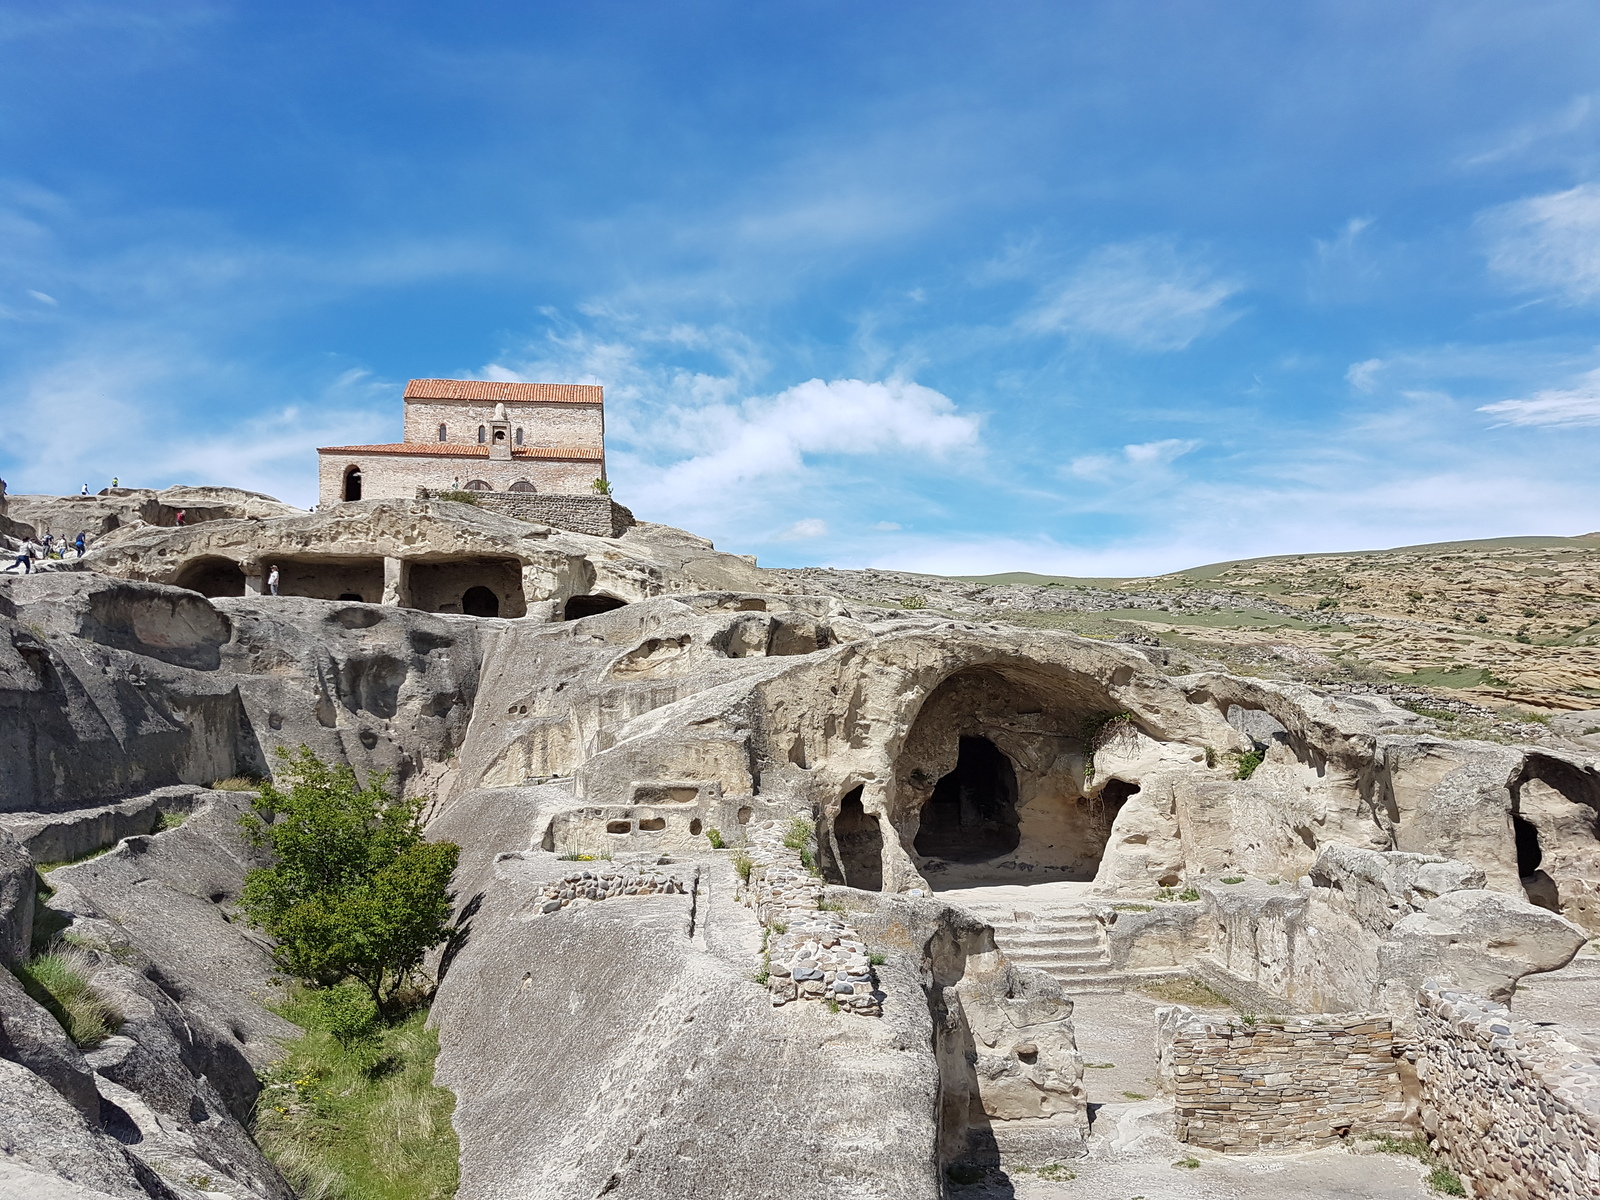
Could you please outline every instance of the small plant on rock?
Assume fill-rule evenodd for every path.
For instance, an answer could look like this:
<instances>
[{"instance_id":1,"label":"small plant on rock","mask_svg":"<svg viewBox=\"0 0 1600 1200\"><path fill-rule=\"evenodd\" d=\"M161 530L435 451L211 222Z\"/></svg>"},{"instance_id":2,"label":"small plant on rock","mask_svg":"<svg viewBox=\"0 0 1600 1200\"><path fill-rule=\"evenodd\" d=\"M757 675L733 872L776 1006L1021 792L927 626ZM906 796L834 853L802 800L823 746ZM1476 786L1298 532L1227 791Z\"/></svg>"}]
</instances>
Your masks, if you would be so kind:
<instances>
[{"instance_id":1,"label":"small plant on rock","mask_svg":"<svg viewBox=\"0 0 1600 1200\"><path fill-rule=\"evenodd\" d=\"M75 1044L85 1049L95 1046L121 1026L124 1017L116 1006L97 991L91 981L95 963L92 954L82 948L59 942L52 949L12 968L14 975L31 997L53 1015Z\"/></svg>"},{"instance_id":2,"label":"small plant on rock","mask_svg":"<svg viewBox=\"0 0 1600 1200\"><path fill-rule=\"evenodd\" d=\"M713 848L718 850L726 848L722 833L716 828L711 828L706 831L706 837Z\"/></svg>"},{"instance_id":3,"label":"small plant on rock","mask_svg":"<svg viewBox=\"0 0 1600 1200\"><path fill-rule=\"evenodd\" d=\"M745 851L737 850L732 857L732 863L736 872L743 883L748 886L749 884L754 865L753 861Z\"/></svg>"},{"instance_id":4,"label":"small plant on rock","mask_svg":"<svg viewBox=\"0 0 1600 1200\"><path fill-rule=\"evenodd\" d=\"M481 505L477 492L461 489L447 490L436 493L436 498L440 500L477 506Z\"/></svg>"},{"instance_id":5,"label":"small plant on rock","mask_svg":"<svg viewBox=\"0 0 1600 1200\"><path fill-rule=\"evenodd\" d=\"M783 844L788 848L796 851L806 869L813 874L818 873L814 849L815 823L806 817L797 816L792 819L783 839Z\"/></svg>"},{"instance_id":6,"label":"small plant on rock","mask_svg":"<svg viewBox=\"0 0 1600 1200\"><path fill-rule=\"evenodd\" d=\"M926 606L925 600L921 595L915 594L911 594L901 598L899 602L902 609L911 610L923 610Z\"/></svg>"},{"instance_id":7,"label":"small plant on rock","mask_svg":"<svg viewBox=\"0 0 1600 1200\"><path fill-rule=\"evenodd\" d=\"M1263 763L1265 755L1263 751L1253 749L1248 751L1236 753L1234 757L1235 761L1235 779L1240 780L1248 780Z\"/></svg>"},{"instance_id":8,"label":"small plant on rock","mask_svg":"<svg viewBox=\"0 0 1600 1200\"><path fill-rule=\"evenodd\" d=\"M592 488L597 494L609 497L612 495L612 487L608 479L602 478L596 478L592 483Z\"/></svg>"}]
</instances>

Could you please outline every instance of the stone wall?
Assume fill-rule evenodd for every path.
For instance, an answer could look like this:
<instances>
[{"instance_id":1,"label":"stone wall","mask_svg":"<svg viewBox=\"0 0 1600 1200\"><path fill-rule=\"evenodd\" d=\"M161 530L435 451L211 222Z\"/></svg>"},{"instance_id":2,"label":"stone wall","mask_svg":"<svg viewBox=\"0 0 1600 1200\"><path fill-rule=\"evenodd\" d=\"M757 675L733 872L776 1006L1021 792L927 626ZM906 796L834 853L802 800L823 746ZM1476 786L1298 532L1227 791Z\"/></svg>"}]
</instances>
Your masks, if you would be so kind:
<instances>
[{"instance_id":1,"label":"stone wall","mask_svg":"<svg viewBox=\"0 0 1600 1200\"><path fill-rule=\"evenodd\" d=\"M584 447L599 450L604 449L604 420L602 403L546 402L509 402L504 404L514 443L531 447ZM408 398L405 403L404 438L409 443L437 443L439 425L446 425L446 443L476 444L479 425L486 426L494 419L495 400L453 400ZM520 428L524 441L515 443L515 434Z\"/></svg>"},{"instance_id":2,"label":"stone wall","mask_svg":"<svg viewBox=\"0 0 1600 1200\"><path fill-rule=\"evenodd\" d=\"M618 537L637 522L631 512L606 496L591 492L587 494L555 494L498 492L477 494L480 507L518 519L595 536ZM427 498L419 489L418 498Z\"/></svg>"},{"instance_id":3,"label":"stone wall","mask_svg":"<svg viewBox=\"0 0 1600 1200\"><path fill-rule=\"evenodd\" d=\"M1403 1100L1392 1023L1387 1016L1357 1013L1256 1021L1208 1016L1180 1007L1157 1010L1160 1083L1175 1094L1176 1133L1180 1141L1218 1151L1240 1153L1271 1149L1311 1148L1331 1144L1354 1133L1398 1130L1402 1126Z\"/></svg>"},{"instance_id":4,"label":"stone wall","mask_svg":"<svg viewBox=\"0 0 1600 1200\"><path fill-rule=\"evenodd\" d=\"M1556 1029L1531 1025L1512 1018L1508 1009L1472 993L1449 990L1430 982L1417 995L1418 1074L1423 1088L1423 1122L1455 1169L1472 1183L1473 1196L1498 1198L1595 1197L1600 1189L1600 1046L1575 1044Z\"/></svg>"},{"instance_id":5,"label":"stone wall","mask_svg":"<svg viewBox=\"0 0 1600 1200\"><path fill-rule=\"evenodd\" d=\"M356 451L348 453L319 452L319 505L326 510L343 501L344 472L353 465L362 471L362 499L412 499L420 488L443 490L475 481L488 484L494 492L506 492L516 483L530 484L540 493L589 493L593 480L602 473L603 465L599 460L574 461L525 457L493 461L485 455L442 455Z\"/></svg>"}]
</instances>

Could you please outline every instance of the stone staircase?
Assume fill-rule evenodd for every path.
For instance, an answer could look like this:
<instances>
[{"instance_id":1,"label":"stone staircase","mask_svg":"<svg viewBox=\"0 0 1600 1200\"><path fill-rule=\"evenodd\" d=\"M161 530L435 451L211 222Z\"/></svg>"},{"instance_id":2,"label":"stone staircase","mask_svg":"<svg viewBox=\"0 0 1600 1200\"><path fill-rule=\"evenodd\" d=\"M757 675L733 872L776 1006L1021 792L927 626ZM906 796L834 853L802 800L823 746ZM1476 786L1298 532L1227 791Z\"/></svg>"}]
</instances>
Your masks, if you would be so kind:
<instances>
[{"instance_id":1,"label":"stone staircase","mask_svg":"<svg viewBox=\"0 0 1600 1200\"><path fill-rule=\"evenodd\" d=\"M1125 973L1113 970L1107 952L1103 927L1089 905L1054 905L1035 909L979 902L962 905L994 927L997 946L1014 962L1046 971L1062 982L1070 994L1113 993L1123 991Z\"/></svg>"}]
</instances>

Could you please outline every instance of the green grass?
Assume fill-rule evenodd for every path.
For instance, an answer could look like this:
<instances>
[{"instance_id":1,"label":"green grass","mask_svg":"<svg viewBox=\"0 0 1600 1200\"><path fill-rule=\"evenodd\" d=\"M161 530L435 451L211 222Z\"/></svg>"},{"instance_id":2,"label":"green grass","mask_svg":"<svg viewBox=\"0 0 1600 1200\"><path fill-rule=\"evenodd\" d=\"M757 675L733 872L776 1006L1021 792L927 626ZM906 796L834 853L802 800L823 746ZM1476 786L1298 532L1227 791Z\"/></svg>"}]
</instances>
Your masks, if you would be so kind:
<instances>
[{"instance_id":1,"label":"green grass","mask_svg":"<svg viewBox=\"0 0 1600 1200\"><path fill-rule=\"evenodd\" d=\"M1191 1156L1175 1161L1172 1165L1177 1168L1194 1169L1198 1169L1201 1165L1200 1161Z\"/></svg>"},{"instance_id":2,"label":"green grass","mask_svg":"<svg viewBox=\"0 0 1600 1200\"><path fill-rule=\"evenodd\" d=\"M31 997L50 1012L78 1047L87 1048L97 1045L121 1026L123 1018L116 1006L99 994L89 981L95 966L93 956L81 948L63 944L12 968L14 974Z\"/></svg>"},{"instance_id":3,"label":"green grass","mask_svg":"<svg viewBox=\"0 0 1600 1200\"><path fill-rule=\"evenodd\" d=\"M1264 762L1265 752L1258 750L1235 753L1235 779L1240 780L1248 780Z\"/></svg>"},{"instance_id":4,"label":"green grass","mask_svg":"<svg viewBox=\"0 0 1600 1200\"><path fill-rule=\"evenodd\" d=\"M464 490L445 490L435 493L435 499L477 506L481 503L478 496L474 491Z\"/></svg>"},{"instance_id":5,"label":"green grass","mask_svg":"<svg viewBox=\"0 0 1600 1200\"><path fill-rule=\"evenodd\" d=\"M1139 989L1145 995L1174 1004L1204 1008L1226 1008L1231 1006L1228 1000L1204 983L1196 979L1186 978L1151 983Z\"/></svg>"},{"instance_id":6,"label":"green grass","mask_svg":"<svg viewBox=\"0 0 1600 1200\"><path fill-rule=\"evenodd\" d=\"M1414 1134L1407 1137L1388 1135L1366 1137L1377 1151L1414 1158L1430 1170L1427 1180L1429 1187L1440 1194L1450 1196L1463 1196L1467 1194L1463 1184L1458 1175L1441 1161L1423 1134Z\"/></svg>"},{"instance_id":7,"label":"green grass","mask_svg":"<svg viewBox=\"0 0 1600 1200\"><path fill-rule=\"evenodd\" d=\"M706 836L711 846L715 849L719 850L725 848L725 842L723 836L717 828L711 828L706 831Z\"/></svg>"},{"instance_id":8,"label":"green grass","mask_svg":"<svg viewBox=\"0 0 1600 1200\"><path fill-rule=\"evenodd\" d=\"M163 811L160 815L155 832L161 832L180 827L190 814L182 812Z\"/></svg>"},{"instance_id":9,"label":"green grass","mask_svg":"<svg viewBox=\"0 0 1600 1200\"><path fill-rule=\"evenodd\" d=\"M742 882L747 885L749 884L754 865L753 861L749 855L741 849L734 852L732 859L733 865Z\"/></svg>"},{"instance_id":10,"label":"green grass","mask_svg":"<svg viewBox=\"0 0 1600 1200\"><path fill-rule=\"evenodd\" d=\"M812 845L815 832L815 823L809 819L801 816L797 816L792 819L783 839L784 846L796 851L806 869L813 874L819 874Z\"/></svg>"},{"instance_id":11,"label":"green grass","mask_svg":"<svg viewBox=\"0 0 1600 1200\"><path fill-rule=\"evenodd\" d=\"M425 1027L426 1010L416 1011L395 1026L383 1028L351 1021L343 1004L324 1004L316 992L302 991L280 1011L308 1032L285 1047L285 1056L264 1072L254 1131L257 1141L305 1200L448 1200L456 1191L459 1148L451 1122L455 1097L431 1082L438 1048L436 1034ZM337 1027L347 1042L343 1045L329 1025Z\"/></svg>"},{"instance_id":12,"label":"green grass","mask_svg":"<svg viewBox=\"0 0 1600 1200\"><path fill-rule=\"evenodd\" d=\"M1050 1163L1039 1166L1022 1166L1011 1169L1021 1174L1031 1174L1045 1181L1058 1182L1069 1182L1078 1179L1075 1170L1062 1163Z\"/></svg>"}]
</instances>

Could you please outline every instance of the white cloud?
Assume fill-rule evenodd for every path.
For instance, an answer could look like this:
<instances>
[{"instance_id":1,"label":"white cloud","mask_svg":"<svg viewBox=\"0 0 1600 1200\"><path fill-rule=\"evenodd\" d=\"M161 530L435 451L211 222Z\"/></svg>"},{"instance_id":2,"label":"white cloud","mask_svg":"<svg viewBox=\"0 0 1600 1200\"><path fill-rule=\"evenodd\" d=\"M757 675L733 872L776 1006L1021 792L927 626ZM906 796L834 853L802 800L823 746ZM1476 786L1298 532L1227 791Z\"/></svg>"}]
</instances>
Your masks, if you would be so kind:
<instances>
[{"instance_id":1,"label":"white cloud","mask_svg":"<svg viewBox=\"0 0 1600 1200\"><path fill-rule=\"evenodd\" d=\"M29 289L27 294L39 302L53 307L58 306L59 302L53 297L43 292Z\"/></svg>"},{"instance_id":2,"label":"white cloud","mask_svg":"<svg viewBox=\"0 0 1600 1200\"><path fill-rule=\"evenodd\" d=\"M1506 400L1482 406L1477 410L1502 418L1499 423L1524 426L1578 427L1600 425L1600 369L1589 371L1578 387L1570 389L1550 389L1539 391L1527 398Z\"/></svg>"},{"instance_id":3,"label":"white cloud","mask_svg":"<svg viewBox=\"0 0 1600 1200\"><path fill-rule=\"evenodd\" d=\"M1216 277L1207 267L1180 254L1172 244L1158 240L1107 246L1093 253L1073 275L1049 293L1042 303L1022 320L1023 327L1039 333L1062 333L1103 337L1145 350L1170 351L1182 350L1199 337L1221 330L1240 314L1223 306L1229 297L1240 291L1238 283Z\"/></svg>"},{"instance_id":4,"label":"white cloud","mask_svg":"<svg viewBox=\"0 0 1600 1200\"><path fill-rule=\"evenodd\" d=\"M830 530L824 519L808 518L797 521L777 535L777 540L782 541L808 540L826 536Z\"/></svg>"},{"instance_id":5,"label":"white cloud","mask_svg":"<svg viewBox=\"0 0 1600 1200\"><path fill-rule=\"evenodd\" d=\"M810 455L870 456L896 452L937 457L978 442L978 420L957 413L952 400L935 390L903 380L879 381L813 379L772 396L735 402L714 400L697 406L673 406L648 426L656 443L672 447L694 447L699 451L673 463L645 482L645 491L665 502L676 496L717 503L735 500L739 490L762 481L801 475Z\"/></svg>"},{"instance_id":6,"label":"white cloud","mask_svg":"<svg viewBox=\"0 0 1600 1200\"><path fill-rule=\"evenodd\" d=\"M1356 389L1365 392L1371 392L1376 385L1376 375L1387 365L1382 359L1372 358L1351 365L1346 371L1345 378Z\"/></svg>"},{"instance_id":7,"label":"white cloud","mask_svg":"<svg viewBox=\"0 0 1600 1200\"><path fill-rule=\"evenodd\" d=\"M901 523L888 521L880 521L872 525L873 529L886 532L893 531L898 531L902 529Z\"/></svg>"},{"instance_id":8,"label":"white cloud","mask_svg":"<svg viewBox=\"0 0 1600 1200\"><path fill-rule=\"evenodd\" d=\"M1106 454L1088 455L1074 458L1067 467L1068 473L1078 478L1101 482L1108 482L1128 476L1130 472L1145 474L1163 469L1178 458L1198 447L1201 443L1193 440L1170 438L1151 442L1124 445L1119 456Z\"/></svg>"},{"instance_id":9,"label":"white cloud","mask_svg":"<svg viewBox=\"0 0 1600 1200\"><path fill-rule=\"evenodd\" d=\"M1568 190L1516 201L1485 213L1479 223L1489 240L1489 266L1523 289L1558 293L1572 303L1600 300L1600 184L1583 184Z\"/></svg>"}]
</instances>

